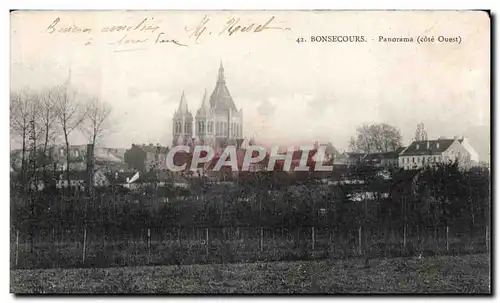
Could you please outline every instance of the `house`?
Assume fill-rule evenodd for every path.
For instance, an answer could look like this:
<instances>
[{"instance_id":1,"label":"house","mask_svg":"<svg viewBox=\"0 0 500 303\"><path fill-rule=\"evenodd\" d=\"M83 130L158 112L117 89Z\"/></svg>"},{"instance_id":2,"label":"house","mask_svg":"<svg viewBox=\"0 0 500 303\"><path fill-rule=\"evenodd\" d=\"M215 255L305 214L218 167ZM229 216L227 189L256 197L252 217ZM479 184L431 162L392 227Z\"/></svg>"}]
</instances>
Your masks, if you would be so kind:
<instances>
[{"instance_id":1,"label":"house","mask_svg":"<svg viewBox=\"0 0 500 303\"><path fill-rule=\"evenodd\" d=\"M128 179L129 180L137 173L134 171L117 171L111 172L113 171L107 171L105 174L109 181L111 185L123 185L128 183Z\"/></svg>"},{"instance_id":2,"label":"house","mask_svg":"<svg viewBox=\"0 0 500 303\"><path fill-rule=\"evenodd\" d=\"M182 176L182 173L174 172L166 170L160 170L156 169L145 172L115 172L114 177L113 183L117 185L121 185L127 188L132 189L139 189L145 187L151 186L156 187L160 187L170 185L176 188L184 188L186 189L190 187L190 184L188 180Z\"/></svg>"},{"instance_id":3,"label":"house","mask_svg":"<svg viewBox=\"0 0 500 303\"><path fill-rule=\"evenodd\" d=\"M387 169L394 168L398 167L398 161L399 155L405 148L401 147L393 151L377 153L370 153L365 156L362 161L365 165L379 168L383 168Z\"/></svg>"},{"instance_id":4,"label":"house","mask_svg":"<svg viewBox=\"0 0 500 303\"><path fill-rule=\"evenodd\" d=\"M165 170L152 170L140 175L139 173L139 177L136 183L149 184L155 184L158 186L166 186L168 183L174 187L181 187L185 188L189 187L189 183L182 175L182 173Z\"/></svg>"},{"instance_id":5,"label":"house","mask_svg":"<svg viewBox=\"0 0 500 303\"><path fill-rule=\"evenodd\" d=\"M473 148L468 139L469 138L463 137L462 137L459 141L467 151L470 155L470 160L475 164L479 164L479 155L477 151Z\"/></svg>"},{"instance_id":6,"label":"house","mask_svg":"<svg viewBox=\"0 0 500 303\"><path fill-rule=\"evenodd\" d=\"M338 151L332 144L331 142L327 143L315 143L313 152L315 153L313 154L311 158L313 162L317 162L337 164L341 164L344 162L338 162L342 160L342 156ZM324 153L320 153L317 151L321 150L325 152Z\"/></svg>"},{"instance_id":7,"label":"house","mask_svg":"<svg viewBox=\"0 0 500 303\"><path fill-rule=\"evenodd\" d=\"M78 187L83 190L87 182L88 176L86 171L69 171L69 177L70 181L69 185ZM102 170L95 170L93 177L93 186L98 187L102 187L110 185L108 178ZM56 188L63 188L68 186L68 180L67 182L66 172L62 172L56 182Z\"/></svg>"},{"instance_id":8,"label":"house","mask_svg":"<svg viewBox=\"0 0 500 303\"><path fill-rule=\"evenodd\" d=\"M159 145L154 146L153 144L146 145L142 145L132 144L131 148L127 150L124 154L124 160L127 165L129 169L133 169L137 170L141 172L149 171L151 169L166 169L166 160L168 152L169 151L168 147L163 147Z\"/></svg>"},{"instance_id":9,"label":"house","mask_svg":"<svg viewBox=\"0 0 500 303\"><path fill-rule=\"evenodd\" d=\"M57 171L55 172L48 171L46 172L37 171L36 174L32 174L29 178L28 182L28 186L33 190L42 190L47 187L52 185L58 188L63 188L68 187L68 181L66 177L66 172ZM88 176L86 171L69 171L69 179L70 177L69 186L72 187L76 187L83 191L87 183ZM93 178L93 183L94 187L104 187L110 184L109 180L102 170L95 170Z\"/></svg>"},{"instance_id":10,"label":"house","mask_svg":"<svg viewBox=\"0 0 500 303\"><path fill-rule=\"evenodd\" d=\"M44 155L41 147L37 149L38 155L36 159L36 164L39 169L43 169L43 167L53 169L55 165L56 170L64 170L66 167L67 158L66 157L66 147L62 145L48 145ZM94 149L94 161L95 165L101 168L105 168L111 170L115 170L124 169L124 157L125 149L121 148L112 148L96 146ZM86 170L87 164L87 152L88 145L69 145L70 170ZM11 164L14 169L21 168L22 150L13 150L11 153ZM32 157L32 150L26 150L24 155L25 161L29 161Z\"/></svg>"},{"instance_id":11,"label":"house","mask_svg":"<svg viewBox=\"0 0 500 303\"><path fill-rule=\"evenodd\" d=\"M335 148L331 142L327 142L329 143L316 143L315 146L315 150L317 150L320 148L324 149L326 158L322 161L329 162L333 162L333 164L343 164L342 162L338 162L342 160L342 156L339 151ZM317 161L315 157L314 159L316 161Z\"/></svg>"},{"instance_id":12,"label":"house","mask_svg":"<svg viewBox=\"0 0 500 303\"><path fill-rule=\"evenodd\" d=\"M401 168L408 169L417 169L438 163L448 163L458 161L459 166L464 167L469 167L475 163L477 163L478 156L466 138L458 139L459 138L449 139L440 138L436 140L414 141L405 149L399 154L398 164Z\"/></svg>"},{"instance_id":13,"label":"house","mask_svg":"<svg viewBox=\"0 0 500 303\"><path fill-rule=\"evenodd\" d=\"M348 152L343 154L344 162L345 160L345 165L350 166L355 166L359 165L363 163L363 159L365 158L367 154L365 153L358 153L352 152Z\"/></svg>"}]
</instances>

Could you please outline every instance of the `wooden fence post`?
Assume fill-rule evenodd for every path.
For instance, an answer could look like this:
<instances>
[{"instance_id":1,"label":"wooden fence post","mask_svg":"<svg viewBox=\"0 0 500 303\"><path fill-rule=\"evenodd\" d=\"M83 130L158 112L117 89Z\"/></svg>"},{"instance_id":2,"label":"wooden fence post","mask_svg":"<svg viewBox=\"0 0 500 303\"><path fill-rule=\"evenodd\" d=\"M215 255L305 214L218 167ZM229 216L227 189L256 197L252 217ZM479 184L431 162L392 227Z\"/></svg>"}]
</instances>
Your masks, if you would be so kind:
<instances>
[{"instance_id":1,"label":"wooden fence post","mask_svg":"<svg viewBox=\"0 0 500 303\"><path fill-rule=\"evenodd\" d=\"M17 269L18 264L19 248L19 230L16 230L16 244L15 261L15 265Z\"/></svg>"},{"instance_id":2,"label":"wooden fence post","mask_svg":"<svg viewBox=\"0 0 500 303\"><path fill-rule=\"evenodd\" d=\"M486 251L489 252L489 228L487 224L486 223L485 230L485 237Z\"/></svg>"},{"instance_id":3,"label":"wooden fence post","mask_svg":"<svg viewBox=\"0 0 500 303\"><path fill-rule=\"evenodd\" d=\"M405 223L403 231L403 251L405 255L407 251L407 228Z\"/></svg>"},{"instance_id":4,"label":"wooden fence post","mask_svg":"<svg viewBox=\"0 0 500 303\"><path fill-rule=\"evenodd\" d=\"M177 235L179 246L180 247L182 247L181 238L181 228L179 227L177 231Z\"/></svg>"},{"instance_id":5,"label":"wooden fence post","mask_svg":"<svg viewBox=\"0 0 500 303\"><path fill-rule=\"evenodd\" d=\"M315 231L314 226L311 227L312 235L311 237L312 241L312 249L314 252L315 246Z\"/></svg>"},{"instance_id":6,"label":"wooden fence post","mask_svg":"<svg viewBox=\"0 0 500 303\"><path fill-rule=\"evenodd\" d=\"M84 227L84 233L83 244L82 259L82 263L85 263L86 245L86 238L87 236L86 227Z\"/></svg>"},{"instance_id":7,"label":"wooden fence post","mask_svg":"<svg viewBox=\"0 0 500 303\"><path fill-rule=\"evenodd\" d=\"M263 252L263 244L264 246L263 237L263 227L261 227L260 230L260 251Z\"/></svg>"},{"instance_id":8,"label":"wooden fence post","mask_svg":"<svg viewBox=\"0 0 500 303\"><path fill-rule=\"evenodd\" d=\"M52 229L53 244L55 253L56 262L56 268L60 267L59 266L59 254L57 244L58 246L56 232L55 233L55 228Z\"/></svg>"},{"instance_id":9,"label":"wooden fence post","mask_svg":"<svg viewBox=\"0 0 500 303\"><path fill-rule=\"evenodd\" d=\"M298 226L297 231L297 242L296 244L297 246L300 245L300 226Z\"/></svg>"},{"instance_id":10,"label":"wooden fence post","mask_svg":"<svg viewBox=\"0 0 500 303\"><path fill-rule=\"evenodd\" d=\"M449 227L447 224L446 229L446 250L448 254L449 252Z\"/></svg>"},{"instance_id":11,"label":"wooden fence post","mask_svg":"<svg viewBox=\"0 0 500 303\"><path fill-rule=\"evenodd\" d=\"M360 256L362 253L362 227L360 226L358 230L358 252Z\"/></svg>"},{"instance_id":12,"label":"wooden fence post","mask_svg":"<svg viewBox=\"0 0 500 303\"><path fill-rule=\"evenodd\" d=\"M335 253L335 237L334 233L335 233L333 228L329 228L328 230L329 236L328 249L331 250L331 253L333 257Z\"/></svg>"},{"instance_id":13,"label":"wooden fence post","mask_svg":"<svg viewBox=\"0 0 500 303\"><path fill-rule=\"evenodd\" d=\"M205 231L206 235L206 253L208 257L209 251L209 228L207 227Z\"/></svg>"},{"instance_id":14,"label":"wooden fence post","mask_svg":"<svg viewBox=\"0 0 500 303\"><path fill-rule=\"evenodd\" d=\"M151 249L151 231L149 227L148 230L148 240L147 244L148 254L148 264L150 263Z\"/></svg>"}]
</instances>

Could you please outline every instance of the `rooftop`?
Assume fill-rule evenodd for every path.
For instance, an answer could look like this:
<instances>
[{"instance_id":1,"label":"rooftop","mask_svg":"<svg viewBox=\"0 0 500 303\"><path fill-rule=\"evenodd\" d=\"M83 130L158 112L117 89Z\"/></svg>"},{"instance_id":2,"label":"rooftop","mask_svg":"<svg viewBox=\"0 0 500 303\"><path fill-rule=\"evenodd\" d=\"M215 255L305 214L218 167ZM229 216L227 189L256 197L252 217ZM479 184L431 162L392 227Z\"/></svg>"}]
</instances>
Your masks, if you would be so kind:
<instances>
[{"instance_id":1,"label":"rooftop","mask_svg":"<svg viewBox=\"0 0 500 303\"><path fill-rule=\"evenodd\" d=\"M403 151L400 155L404 156L421 155L440 155L452 145L455 140L462 141L457 139L436 139L438 140L415 141L410 144L407 149Z\"/></svg>"}]
</instances>

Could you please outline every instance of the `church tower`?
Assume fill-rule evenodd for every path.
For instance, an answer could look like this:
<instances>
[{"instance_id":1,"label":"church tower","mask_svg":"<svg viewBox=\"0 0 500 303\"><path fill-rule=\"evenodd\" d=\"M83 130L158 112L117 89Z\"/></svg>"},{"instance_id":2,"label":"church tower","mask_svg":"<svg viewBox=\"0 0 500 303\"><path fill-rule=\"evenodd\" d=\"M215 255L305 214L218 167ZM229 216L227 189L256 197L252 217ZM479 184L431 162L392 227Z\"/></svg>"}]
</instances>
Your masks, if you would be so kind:
<instances>
[{"instance_id":1,"label":"church tower","mask_svg":"<svg viewBox=\"0 0 500 303\"><path fill-rule=\"evenodd\" d=\"M196 113L195 122L196 144L203 145L208 145L213 146L214 142L214 130L214 111L210 107L207 92L206 88L203 97L201 106Z\"/></svg>"},{"instance_id":2,"label":"church tower","mask_svg":"<svg viewBox=\"0 0 500 303\"><path fill-rule=\"evenodd\" d=\"M226 80L223 66L221 61L218 73L215 87L209 99L205 91L200 109L197 111L195 127L196 139L204 144L212 146L216 151L224 148L229 145L234 145L239 146L243 140L243 113L242 109L238 110L232 98L226 85Z\"/></svg>"},{"instance_id":3,"label":"church tower","mask_svg":"<svg viewBox=\"0 0 500 303\"><path fill-rule=\"evenodd\" d=\"M187 145L191 143L193 133L192 129L193 121L193 117L190 111L189 111L187 103L184 92L182 92L180 103L178 108L174 114L173 119L173 139L172 146L181 145Z\"/></svg>"}]
</instances>

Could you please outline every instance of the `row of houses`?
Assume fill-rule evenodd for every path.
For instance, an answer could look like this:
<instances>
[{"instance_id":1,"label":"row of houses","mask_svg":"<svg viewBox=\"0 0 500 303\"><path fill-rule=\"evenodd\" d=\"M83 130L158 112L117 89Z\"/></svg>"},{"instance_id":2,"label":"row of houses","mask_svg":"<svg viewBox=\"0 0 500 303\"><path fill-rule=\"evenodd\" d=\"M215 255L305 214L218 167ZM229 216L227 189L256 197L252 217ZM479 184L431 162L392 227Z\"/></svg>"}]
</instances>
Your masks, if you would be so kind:
<instances>
[{"instance_id":1,"label":"row of houses","mask_svg":"<svg viewBox=\"0 0 500 303\"><path fill-rule=\"evenodd\" d=\"M440 138L435 140L415 141L411 142L408 146L399 148L395 151L383 153L344 153L339 160L340 164L343 162L348 165L356 165L360 164L369 165L377 167L390 168L417 169L433 165L437 163L448 163L457 161L459 166L464 168L479 165L479 158L478 154L471 145L466 137L458 138L456 137L452 139Z\"/></svg>"},{"instance_id":2,"label":"row of houses","mask_svg":"<svg viewBox=\"0 0 500 303\"><path fill-rule=\"evenodd\" d=\"M470 167L479 164L479 156L467 139L462 137L451 139L441 138L434 140L414 141L405 147L401 147L394 151L379 153L340 153L331 143L325 144L316 144L315 149L309 152L308 159L308 165L313 166L316 161L330 162L338 167L345 166L365 165L388 169L392 168L417 169L439 163L447 163L455 161L462 167ZM130 149L114 149L99 147L94 150L94 186L106 186L117 183L131 186L127 179L131 179L137 172L141 178L133 181L142 184L147 183L153 179L157 182L174 182L180 186L186 186L187 180L180 181L173 179L182 177L171 173L161 173L167 171L166 160L169 148L158 145L141 145L133 144ZM73 146L70 150L73 161L70 166L70 186L82 187L88 178L86 171L86 145L81 146ZM65 171L65 155L62 148L58 149L53 148L51 154L57 164L50 171ZM224 171L216 175L205 172L205 176L227 181L230 174L233 178L234 173ZM56 187L64 187L68 186L66 177L60 172L56 178ZM173 161L180 165L189 161L189 155L180 152ZM292 169L298 166L302 156L302 151L293 152ZM251 170L264 170L267 166L267 157L259 164L255 165ZM326 154L326 158L320 160L317 153L318 147L324 147ZM238 152L238 162L241 163L246 150L241 148ZM204 166L200 171L206 170L210 171L210 166ZM202 174L198 172L190 175L196 177ZM284 163L277 162L278 169ZM14 160L20 158L10 155ZM45 186L32 184L39 188ZM213 164L218 160L217 156L212 163Z\"/></svg>"},{"instance_id":3,"label":"row of houses","mask_svg":"<svg viewBox=\"0 0 500 303\"><path fill-rule=\"evenodd\" d=\"M338 166L352 166L361 164L375 167L390 168L417 169L431 165L435 163L447 163L457 161L461 167L469 167L479 164L479 158L478 154L471 145L466 137L458 138L457 137L452 139L440 138L434 140L418 141L411 142L408 146L399 148L394 151L374 153L358 153L348 152L340 153L331 143L325 144L316 144L315 149L308 154L308 162L314 162L318 161L329 162ZM166 169L166 158L169 148L158 145L137 145L133 144L131 148L126 151L124 156L124 160L129 169L134 169L140 171L146 171L152 168ZM302 156L300 151L293 152L292 168L298 165ZM326 159L318 159L317 155L317 151L320 146L325 149ZM238 160L242 159L246 149L240 149L238 152ZM187 159L182 159L182 155L177 156L175 160L186 164ZM262 161L261 166L267 166L266 158ZM257 171L265 167L256 167Z\"/></svg>"},{"instance_id":4,"label":"row of houses","mask_svg":"<svg viewBox=\"0 0 500 303\"><path fill-rule=\"evenodd\" d=\"M93 187L106 187L116 185L131 189L138 189L144 186L150 185L159 186L165 186L170 183L173 187L184 188L189 188L189 181L181 175L166 171L151 171L144 173L133 171L119 171L112 172L101 169L97 169L92 172L92 177ZM56 171L38 172L35 174L31 173L28 179L29 187L33 190L42 190L51 185L57 188L65 188L69 187L83 191L86 187L90 177L87 171L80 170L70 171L68 176L66 171Z\"/></svg>"},{"instance_id":5,"label":"row of houses","mask_svg":"<svg viewBox=\"0 0 500 303\"><path fill-rule=\"evenodd\" d=\"M36 161L37 168L41 170L65 170L67 165L66 148L60 145L51 145L47 147L46 156L40 147L37 151L37 155L33 155L33 150L27 149L24 153L24 157L26 162ZM128 167L124 161L125 153L127 149L123 148L118 148L100 147L98 146L93 149L94 155L94 164L106 170L124 170ZM86 170L87 162L87 145L70 145L69 150L70 165L70 170L75 171L81 171ZM20 149L11 151L10 156L11 172L19 171L21 169L22 155L23 151Z\"/></svg>"}]
</instances>

